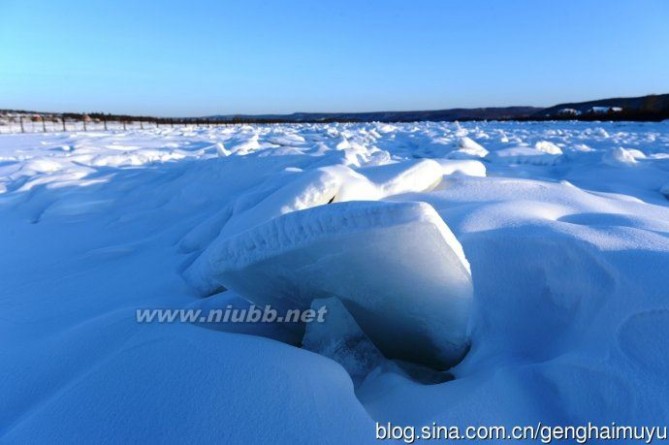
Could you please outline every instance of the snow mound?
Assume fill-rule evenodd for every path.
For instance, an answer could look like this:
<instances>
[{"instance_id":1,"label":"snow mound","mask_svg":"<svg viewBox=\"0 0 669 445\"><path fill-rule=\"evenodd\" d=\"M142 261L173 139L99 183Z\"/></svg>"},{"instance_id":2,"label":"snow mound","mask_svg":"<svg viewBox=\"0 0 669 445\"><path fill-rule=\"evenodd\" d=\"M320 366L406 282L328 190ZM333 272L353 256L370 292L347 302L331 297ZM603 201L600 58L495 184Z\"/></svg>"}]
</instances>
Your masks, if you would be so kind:
<instances>
[{"instance_id":1,"label":"snow mound","mask_svg":"<svg viewBox=\"0 0 669 445\"><path fill-rule=\"evenodd\" d=\"M467 136L459 138L458 145L458 149L450 153L449 153L448 157L452 159L460 159L479 158L483 158L487 156L489 152L481 145Z\"/></svg>"},{"instance_id":2,"label":"snow mound","mask_svg":"<svg viewBox=\"0 0 669 445\"><path fill-rule=\"evenodd\" d=\"M485 177L487 173L485 165L481 162L476 160L461 160L439 159L437 161L441 167L444 175L458 175L478 177Z\"/></svg>"},{"instance_id":3,"label":"snow mound","mask_svg":"<svg viewBox=\"0 0 669 445\"><path fill-rule=\"evenodd\" d=\"M229 238L219 237L185 272L186 279L197 287L209 288L212 280L236 292L257 304L268 304L281 308L308 308L315 298L337 297L344 303L362 329L386 356L443 368L450 366L462 357L468 347L468 323L473 291L469 266L459 242L433 208L425 203L401 202L352 202L328 205L287 214Z\"/></svg>"},{"instance_id":4,"label":"snow mound","mask_svg":"<svg viewBox=\"0 0 669 445\"><path fill-rule=\"evenodd\" d=\"M627 148L626 151L636 159L646 159L647 157L644 152L638 149L632 148Z\"/></svg>"},{"instance_id":5,"label":"snow mound","mask_svg":"<svg viewBox=\"0 0 669 445\"><path fill-rule=\"evenodd\" d=\"M616 166L620 165L621 166L638 164L635 157L635 153L627 149L620 147L616 147L609 151L605 152L602 158L603 162L609 165Z\"/></svg>"},{"instance_id":6,"label":"snow mound","mask_svg":"<svg viewBox=\"0 0 669 445\"><path fill-rule=\"evenodd\" d=\"M184 237L181 243L183 251L193 251L203 244L211 241L213 232L218 231L222 237L229 237L281 215L330 203L363 200L373 201L401 194L409 193L428 192L434 189L442 180L444 173L440 164L433 160L426 160L401 162L379 166L366 167L356 170L344 165L332 165L306 171L287 171L267 183L255 193L239 197L234 205L223 214L208 222L203 222ZM219 288L212 283L208 292L214 291Z\"/></svg>"},{"instance_id":7,"label":"snow mound","mask_svg":"<svg viewBox=\"0 0 669 445\"><path fill-rule=\"evenodd\" d=\"M544 165L553 165L559 162L561 158L560 154L556 153L551 153L527 146L518 146L499 150L492 153L489 157L492 161L500 163L515 164Z\"/></svg>"},{"instance_id":8,"label":"snow mound","mask_svg":"<svg viewBox=\"0 0 669 445\"><path fill-rule=\"evenodd\" d=\"M428 159L418 160L365 168L358 171L363 174L370 180L377 185L380 191L380 197L387 197L404 193L421 192L427 192L433 190L442 180L444 173L442 168L438 162Z\"/></svg>"},{"instance_id":9,"label":"snow mound","mask_svg":"<svg viewBox=\"0 0 669 445\"><path fill-rule=\"evenodd\" d=\"M553 155L560 155L564 152L555 144L549 141L540 141L535 144L535 149L541 152Z\"/></svg>"}]
</instances>

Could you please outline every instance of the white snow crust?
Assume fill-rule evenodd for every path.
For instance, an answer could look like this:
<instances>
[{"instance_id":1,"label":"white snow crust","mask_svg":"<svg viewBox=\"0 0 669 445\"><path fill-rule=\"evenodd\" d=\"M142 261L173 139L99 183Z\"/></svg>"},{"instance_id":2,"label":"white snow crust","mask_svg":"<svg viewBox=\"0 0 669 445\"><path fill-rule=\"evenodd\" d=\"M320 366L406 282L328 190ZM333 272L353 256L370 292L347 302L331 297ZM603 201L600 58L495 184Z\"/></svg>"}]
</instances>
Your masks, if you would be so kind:
<instances>
[{"instance_id":1,"label":"white snow crust","mask_svg":"<svg viewBox=\"0 0 669 445\"><path fill-rule=\"evenodd\" d=\"M0 440L4 443L136 443L140 442L313 443L314 436L335 443L372 443L375 421L411 425L459 425L595 424L664 425L669 417L667 374L669 367L669 123L581 122L471 122L453 123L246 125L103 130L92 123L87 132L0 134ZM247 308L253 300L304 307L330 301L340 321L318 332L319 326L284 327L266 324L136 323L137 308ZM409 361L438 369L431 385L390 364Z\"/></svg>"}]
</instances>

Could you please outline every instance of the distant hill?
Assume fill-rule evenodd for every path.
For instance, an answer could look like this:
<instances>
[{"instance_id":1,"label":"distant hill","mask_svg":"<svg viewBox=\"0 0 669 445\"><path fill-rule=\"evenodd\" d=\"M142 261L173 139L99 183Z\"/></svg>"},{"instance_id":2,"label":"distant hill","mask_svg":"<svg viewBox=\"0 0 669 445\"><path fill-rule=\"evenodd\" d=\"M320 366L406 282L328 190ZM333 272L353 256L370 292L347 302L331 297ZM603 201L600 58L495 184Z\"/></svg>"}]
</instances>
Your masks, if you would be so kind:
<instances>
[{"instance_id":1,"label":"distant hill","mask_svg":"<svg viewBox=\"0 0 669 445\"><path fill-rule=\"evenodd\" d=\"M204 117L160 118L148 116L133 116L97 113L47 113L18 110L0 109L0 124L4 120L17 120L21 114L30 119L91 119L99 121L144 122L152 122L158 124L193 123L276 123L339 122L397 122L442 121L499 120L538 121L553 120L575 120L658 121L669 119L669 94L663 94L629 98L613 98L582 102L565 103L545 108L524 106L473 108L458 108L437 110L341 113L307 113L244 115L219 115Z\"/></svg>"},{"instance_id":2,"label":"distant hill","mask_svg":"<svg viewBox=\"0 0 669 445\"><path fill-rule=\"evenodd\" d=\"M224 122L344 122L369 122L373 121L386 122L441 121L495 120L611 120L654 121L669 119L669 94L628 98L613 98L582 102L565 103L546 108L522 106L477 108L460 108L426 111L369 112L351 113L297 113L282 115L275 114L257 115L223 115L211 116L206 118Z\"/></svg>"},{"instance_id":3,"label":"distant hill","mask_svg":"<svg viewBox=\"0 0 669 445\"><path fill-rule=\"evenodd\" d=\"M209 118L221 121L238 122L256 122L260 121L273 122L333 122L337 121L358 122L395 122L475 120L501 120L529 118L542 110L541 108L520 106L513 107L498 107L466 109L462 108L426 111L365 112L351 113L296 113L284 115L224 115L210 116Z\"/></svg>"},{"instance_id":4,"label":"distant hill","mask_svg":"<svg viewBox=\"0 0 669 445\"><path fill-rule=\"evenodd\" d=\"M613 98L582 102L560 104L536 112L532 117L541 119L550 118L575 118L583 120L601 119L614 120L658 120L669 119L669 94L663 94L629 98Z\"/></svg>"}]
</instances>

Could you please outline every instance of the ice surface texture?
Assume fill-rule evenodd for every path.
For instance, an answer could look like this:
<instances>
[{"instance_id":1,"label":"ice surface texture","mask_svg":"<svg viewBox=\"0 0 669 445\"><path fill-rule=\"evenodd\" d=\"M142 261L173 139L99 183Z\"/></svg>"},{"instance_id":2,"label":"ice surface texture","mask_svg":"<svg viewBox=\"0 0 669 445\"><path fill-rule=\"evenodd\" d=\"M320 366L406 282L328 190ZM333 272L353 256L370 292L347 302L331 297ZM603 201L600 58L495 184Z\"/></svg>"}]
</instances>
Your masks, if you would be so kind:
<instances>
[{"instance_id":1,"label":"ice surface texture","mask_svg":"<svg viewBox=\"0 0 669 445\"><path fill-rule=\"evenodd\" d=\"M388 357L414 361L444 368L461 358L468 344L467 330L473 292L470 271L460 244L433 208L425 203L355 201L327 205L285 215L231 237L220 237L186 273L191 277L212 277L221 284L236 291L257 304L268 304L281 308L308 308L314 298L339 297L365 332Z\"/></svg>"},{"instance_id":2,"label":"ice surface texture","mask_svg":"<svg viewBox=\"0 0 669 445\"><path fill-rule=\"evenodd\" d=\"M317 310L325 306L328 310L327 318L321 323L310 323L306 325L306 330L302 344L304 348L332 359L343 366L351 377L354 384L358 385L374 370L384 364L385 358L362 330L355 320L338 298L334 297L313 300L312 309Z\"/></svg>"}]
</instances>

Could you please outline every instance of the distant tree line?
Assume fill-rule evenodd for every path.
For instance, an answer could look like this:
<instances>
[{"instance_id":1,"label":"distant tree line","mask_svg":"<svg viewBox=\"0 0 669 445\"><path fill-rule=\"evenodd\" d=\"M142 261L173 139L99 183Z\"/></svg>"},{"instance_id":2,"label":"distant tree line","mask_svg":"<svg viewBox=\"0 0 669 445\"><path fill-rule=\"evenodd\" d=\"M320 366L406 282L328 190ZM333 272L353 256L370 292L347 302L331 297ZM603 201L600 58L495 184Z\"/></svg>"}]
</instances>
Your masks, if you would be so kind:
<instances>
[{"instance_id":1,"label":"distant tree line","mask_svg":"<svg viewBox=\"0 0 669 445\"><path fill-rule=\"evenodd\" d=\"M509 119L507 120L530 121L621 121L650 122L658 122L669 119L669 110L665 111L637 110L624 109L621 111L610 111L606 113L601 113L587 112L577 115L564 115L554 114L546 116L534 116L516 119Z\"/></svg>"},{"instance_id":2,"label":"distant tree line","mask_svg":"<svg viewBox=\"0 0 669 445\"><path fill-rule=\"evenodd\" d=\"M344 116L335 116L302 117L298 119L293 119L289 116L272 118L248 116L176 118L159 117L144 115L138 116L97 112L87 113L41 113L31 111L2 109L0 114L20 114L11 120L42 122L61 122L64 130L66 121L83 122L86 129L86 122L92 122L103 123L106 130L107 124L113 122L124 125L133 122L143 124L159 126L192 125L280 124L289 123L357 123L374 121L390 123L395 122L408 122L425 121L430 122L453 121L484 121L488 120L505 121L621 121L651 121L655 122L669 119L669 109L662 109L658 110L651 107L644 107L644 109L638 109L624 108L620 111L610 111L606 113L585 112L577 115L561 115L556 113L508 116L491 119L483 119L475 117L460 117L456 119L432 118L427 116L420 118L397 115L387 118L380 117L372 119L357 118L350 115Z\"/></svg>"}]
</instances>

